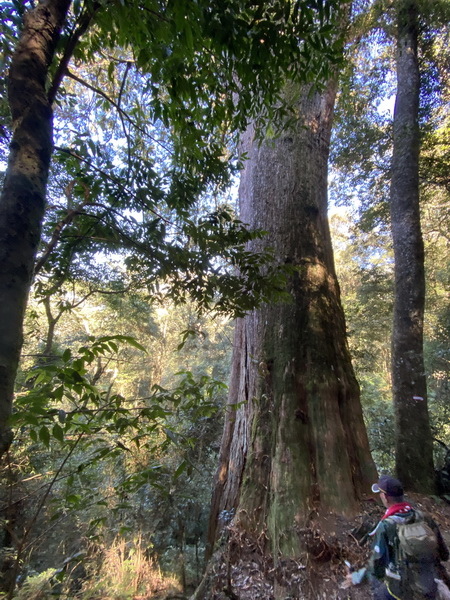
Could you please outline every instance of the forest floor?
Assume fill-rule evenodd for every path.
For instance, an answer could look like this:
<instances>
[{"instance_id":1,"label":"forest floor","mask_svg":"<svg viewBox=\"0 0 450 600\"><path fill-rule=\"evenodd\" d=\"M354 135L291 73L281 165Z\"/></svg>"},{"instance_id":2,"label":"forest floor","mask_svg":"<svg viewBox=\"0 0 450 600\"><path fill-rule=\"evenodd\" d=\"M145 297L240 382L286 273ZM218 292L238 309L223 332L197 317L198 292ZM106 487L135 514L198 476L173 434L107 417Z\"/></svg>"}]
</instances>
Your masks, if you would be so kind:
<instances>
[{"instance_id":1,"label":"forest floor","mask_svg":"<svg viewBox=\"0 0 450 600\"><path fill-rule=\"evenodd\" d=\"M219 550L210 562L204 580L190 600L271 600L275 597L287 600L370 600L372 596L369 585L354 586L349 589L340 588L346 574L345 560L356 569L364 566L370 554L370 542L364 543L364 534L372 530L384 512L381 506L372 499L361 504L361 510L356 518L348 519L331 515L323 516L316 522L312 520L308 527L297 531L303 538L308 552L307 559L279 561L276 566L261 550L257 542L249 540L230 529L228 540L224 550ZM432 515L440 527L446 541L450 546L450 505L442 500L410 494L407 499L417 508ZM450 572L450 563L447 567Z\"/></svg>"}]
</instances>

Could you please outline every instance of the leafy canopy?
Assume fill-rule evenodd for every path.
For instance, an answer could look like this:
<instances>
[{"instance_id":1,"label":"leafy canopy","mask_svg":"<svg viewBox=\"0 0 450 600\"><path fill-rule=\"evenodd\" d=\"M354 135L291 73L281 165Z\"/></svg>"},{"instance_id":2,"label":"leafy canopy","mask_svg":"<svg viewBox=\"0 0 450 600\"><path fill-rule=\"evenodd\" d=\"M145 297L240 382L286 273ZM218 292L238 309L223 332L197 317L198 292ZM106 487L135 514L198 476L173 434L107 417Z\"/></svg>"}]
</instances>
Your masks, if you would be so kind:
<instances>
[{"instance_id":1,"label":"leafy canopy","mask_svg":"<svg viewBox=\"0 0 450 600\"><path fill-rule=\"evenodd\" d=\"M272 268L264 273L263 266L272 259L269 251L257 257L245 251L246 243L263 232L249 232L219 199L236 171L236 136L255 117L264 125L272 121L281 123L288 111L279 94L286 78L320 82L329 75L342 41L335 39L334 24L344 3L339 0L278 0L273 2L233 0L228 2L186 1L89 1L74 1L48 81L49 97L56 99L55 140L56 144L43 245L36 269L49 284L48 294L66 278L92 278L94 288L108 288L108 277L123 282L125 270L119 265L105 277L105 269L95 267L100 253L125 261L129 285L145 286L154 297L163 289L182 302L188 294L204 309L216 308L236 316L261 302L279 294L284 273ZM2 2L3 70L6 74L25 13L33 5ZM10 124L3 104L0 114L7 144Z\"/></svg>"}]
</instances>

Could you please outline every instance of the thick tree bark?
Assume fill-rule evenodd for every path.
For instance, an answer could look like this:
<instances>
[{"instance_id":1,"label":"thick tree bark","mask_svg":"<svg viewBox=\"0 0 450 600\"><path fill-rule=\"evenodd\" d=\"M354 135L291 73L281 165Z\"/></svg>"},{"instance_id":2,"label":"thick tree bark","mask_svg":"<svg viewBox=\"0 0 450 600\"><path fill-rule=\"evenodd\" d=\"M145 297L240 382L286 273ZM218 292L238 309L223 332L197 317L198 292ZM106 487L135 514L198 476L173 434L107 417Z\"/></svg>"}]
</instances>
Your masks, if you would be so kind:
<instances>
[{"instance_id":1,"label":"thick tree bark","mask_svg":"<svg viewBox=\"0 0 450 600\"><path fill-rule=\"evenodd\" d=\"M396 468L398 476L409 490L426 493L433 490L433 467L432 440L427 403L427 393L423 354L423 327L425 296L424 251L420 220L419 193L419 130L418 121L420 81L417 51L417 4L415 0L402 0L398 5L397 72L397 93L394 114L394 139L391 181L391 217L395 264L395 293L392 350L392 372L393 394L396 418Z\"/></svg>"},{"instance_id":2,"label":"thick tree bark","mask_svg":"<svg viewBox=\"0 0 450 600\"><path fill-rule=\"evenodd\" d=\"M233 525L261 543L275 558L300 556L307 545L300 531L308 526L312 514L321 516L330 512L350 514L376 477L361 410L358 385L353 372L346 340L345 324L335 272L327 215L327 164L335 90L333 81L323 93L291 89L289 93L296 97L299 119L295 129L277 139L258 145L250 128L245 135L242 150L249 155L240 180L241 220L268 232L268 236L255 244L271 246L279 260L296 267L290 283L292 302L264 307L239 320L236 329L229 402L239 406L227 414L212 505L209 539L211 546L218 537L221 519L234 515Z\"/></svg>"},{"instance_id":3,"label":"thick tree bark","mask_svg":"<svg viewBox=\"0 0 450 600\"><path fill-rule=\"evenodd\" d=\"M0 202L0 304L2 311L0 322L0 457L8 448L13 437L7 424L12 407L13 390L22 342L22 332L23 318L31 282L36 251L40 238L45 206L45 197L52 146L52 108L47 96L46 87L49 69L66 15L70 5L70 0L44 0L26 15L23 30L12 60L8 81L8 96L13 122L13 134L8 164Z\"/></svg>"}]
</instances>

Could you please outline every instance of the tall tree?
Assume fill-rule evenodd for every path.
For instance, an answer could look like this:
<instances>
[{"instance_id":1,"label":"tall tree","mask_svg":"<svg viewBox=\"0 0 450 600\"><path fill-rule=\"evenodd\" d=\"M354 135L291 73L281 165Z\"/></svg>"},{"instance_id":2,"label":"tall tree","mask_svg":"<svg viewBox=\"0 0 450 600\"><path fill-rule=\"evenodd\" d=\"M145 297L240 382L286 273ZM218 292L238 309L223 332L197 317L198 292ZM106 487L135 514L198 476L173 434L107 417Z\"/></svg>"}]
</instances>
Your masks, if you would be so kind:
<instances>
[{"instance_id":1,"label":"tall tree","mask_svg":"<svg viewBox=\"0 0 450 600\"><path fill-rule=\"evenodd\" d=\"M370 2L374 19L363 19L368 26L354 54L358 60L350 62L351 83L342 95L345 117L341 122L340 143L334 145L338 168L343 168L342 175L335 188L338 195L354 198L356 189L362 215L361 224L365 231L391 225L395 256L396 303L393 330L391 372L396 417L397 459L399 475L410 489L429 491L432 487L433 472L431 435L427 407L427 396L422 345L424 314L424 254L419 214L419 180L422 184L420 194L426 190L423 183L432 180L438 183L442 172L431 157L435 152L423 153L419 164L419 143L434 146L429 132L437 131L442 124L442 112L438 109L447 103L445 88L444 41L448 35L448 2L410 2L402 0L381 11L383 3ZM394 123L389 112L381 110L395 93L395 82L397 87ZM421 197L422 215L426 214L427 198L425 194ZM426 320L433 317L429 311Z\"/></svg>"},{"instance_id":2,"label":"tall tree","mask_svg":"<svg viewBox=\"0 0 450 600\"><path fill-rule=\"evenodd\" d=\"M272 246L279 261L292 265L293 273L290 283L291 302L264 307L239 320L236 327L229 400L238 409L228 412L213 497L209 539L211 546L217 538L220 518L234 513L233 529L243 539L249 539L262 553L272 554L279 567L279 559L292 559L317 550L310 546L305 532L327 512L351 513L375 476L359 400L359 388L353 372L346 340L345 324L335 272L327 215L327 165L336 83L332 79L322 92L307 86L292 86L287 93L295 102L297 121L289 131L274 140L266 140L261 146L255 139L255 129L250 127L243 138L242 150L247 156L240 184L241 215L245 222L269 232L266 243ZM279 599L298 592L275 576L274 596Z\"/></svg>"},{"instance_id":3,"label":"tall tree","mask_svg":"<svg viewBox=\"0 0 450 600\"><path fill-rule=\"evenodd\" d=\"M2 317L0 321L0 455L7 449L11 441L11 433L7 424L12 404L14 383L22 341L22 326L27 297L32 276L35 256L40 238L42 220L44 215L46 190L52 147L52 102L47 93L48 74L71 0L44 0L26 15L22 34L11 63L8 82L8 95L14 129L8 165L0 202L0 256L3 283L0 287L0 304L2 308Z\"/></svg>"},{"instance_id":4,"label":"tall tree","mask_svg":"<svg viewBox=\"0 0 450 600\"><path fill-rule=\"evenodd\" d=\"M391 174L390 203L392 233L395 262L395 291L392 344L392 373L393 395L396 418L396 466L397 474L407 488L415 491L430 492L433 488L433 455L432 438L429 420L423 350L423 329L425 298L424 248L421 230L419 198L419 152L420 148L419 119L420 77L418 58L418 3L414 0L403 0L397 3L397 90L393 126L393 150Z\"/></svg>"}]
</instances>

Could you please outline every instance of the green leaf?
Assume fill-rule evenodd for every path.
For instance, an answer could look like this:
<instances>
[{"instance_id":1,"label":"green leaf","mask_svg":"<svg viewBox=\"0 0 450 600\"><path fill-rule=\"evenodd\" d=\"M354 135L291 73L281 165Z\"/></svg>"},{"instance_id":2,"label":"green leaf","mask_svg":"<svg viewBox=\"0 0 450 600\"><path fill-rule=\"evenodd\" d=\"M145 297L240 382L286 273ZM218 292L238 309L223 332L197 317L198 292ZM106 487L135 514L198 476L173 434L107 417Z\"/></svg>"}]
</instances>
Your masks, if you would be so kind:
<instances>
[{"instance_id":1,"label":"green leaf","mask_svg":"<svg viewBox=\"0 0 450 600\"><path fill-rule=\"evenodd\" d=\"M95 529L102 525L105 525L107 521L107 517L106 516L102 516L94 519L89 522L89 529Z\"/></svg>"},{"instance_id":2,"label":"green leaf","mask_svg":"<svg viewBox=\"0 0 450 600\"><path fill-rule=\"evenodd\" d=\"M140 344L134 337L125 335L117 335L113 336L105 336L98 338L97 343L105 342L118 341L124 342L129 345L146 353L147 353L145 347Z\"/></svg>"},{"instance_id":3,"label":"green leaf","mask_svg":"<svg viewBox=\"0 0 450 600\"><path fill-rule=\"evenodd\" d=\"M55 439L62 443L64 442L64 432L60 425L56 424L55 424L52 429L52 434Z\"/></svg>"},{"instance_id":4,"label":"green leaf","mask_svg":"<svg viewBox=\"0 0 450 600\"><path fill-rule=\"evenodd\" d=\"M179 477L186 469L188 465L187 461L183 461L177 468L173 475L173 476L175 479Z\"/></svg>"},{"instance_id":5,"label":"green leaf","mask_svg":"<svg viewBox=\"0 0 450 600\"><path fill-rule=\"evenodd\" d=\"M66 496L65 499L67 503L72 505L75 507L79 506L81 502L81 495L77 494L70 494Z\"/></svg>"},{"instance_id":6,"label":"green leaf","mask_svg":"<svg viewBox=\"0 0 450 600\"><path fill-rule=\"evenodd\" d=\"M178 445L179 443L179 439L177 435L171 430L167 428L164 428L163 430L167 437L174 443Z\"/></svg>"},{"instance_id":7,"label":"green leaf","mask_svg":"<svg viewBox=\"0 0 450 600\"><path fill-rule=\"evenodd\" d=\"M119 535L123 535L132 531L134 530L131 527L127 526L121 526L119 529Z\"/></svg>"},{"instance_id":8,"label":"green leaf","mask_svg":"<svg viewBox=\"0 0 450 600\"><path fill-rule=\"evenodd\" d=\"M187 46L189 50L193 50L194 45L193 38L192 30L189 24L189 20L185 20L184 25L184 32Z\"/></svg>"},{"instance_id":9,"label":"green leaf","mask_svg":"<svg viewBox=\"0 0 450 600\"><path fill-rule=\"evenodd\" d=\"M50 444L50 433L47 427L43 426L42 426L39 431L39 438L44 445L48 448Z\"/></svg>"}]
</instances>

